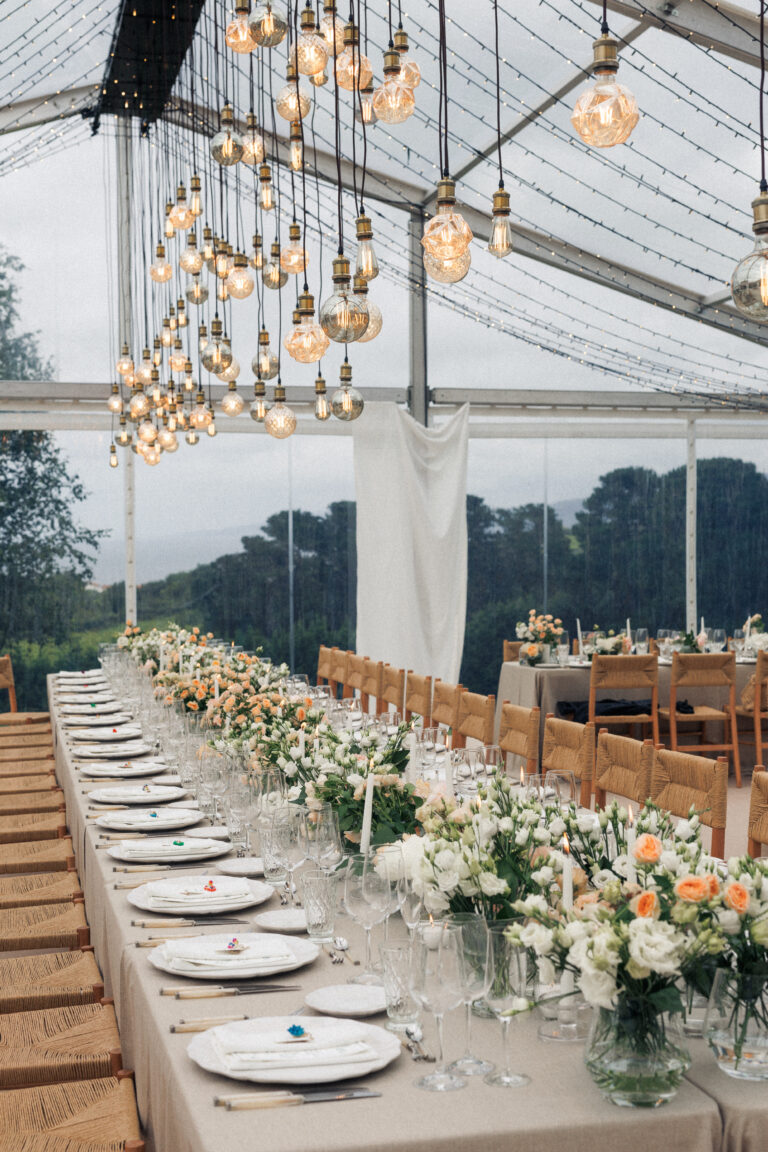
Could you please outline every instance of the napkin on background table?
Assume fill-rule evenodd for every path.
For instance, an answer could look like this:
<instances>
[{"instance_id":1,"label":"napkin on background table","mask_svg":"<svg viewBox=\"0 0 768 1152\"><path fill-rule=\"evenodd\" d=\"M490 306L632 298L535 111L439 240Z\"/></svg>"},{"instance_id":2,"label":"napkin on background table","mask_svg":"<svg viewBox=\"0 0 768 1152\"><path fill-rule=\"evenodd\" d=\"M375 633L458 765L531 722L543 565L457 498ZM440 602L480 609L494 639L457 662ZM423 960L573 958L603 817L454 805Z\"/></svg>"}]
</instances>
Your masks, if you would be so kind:
<instances>
[{"instance_id":1,"label":"napkin on background table","mask_svg":"<svg viewBox=\"0 0 768 1152\"><path fill-rule=\"evenodd\" d=\"M365 1027L353 1021L330 1022L328 1027L323 1026L317 1037L303 1042L290 1042L288 1027L255 1033L223 1027L212 1033L211 1038L218 1055L229 1070L242 1072L286 1068L317 1068L329 1065L359 1062L376 1058L375 1050L367 1043Z\"/></svg>"}]
</instances>

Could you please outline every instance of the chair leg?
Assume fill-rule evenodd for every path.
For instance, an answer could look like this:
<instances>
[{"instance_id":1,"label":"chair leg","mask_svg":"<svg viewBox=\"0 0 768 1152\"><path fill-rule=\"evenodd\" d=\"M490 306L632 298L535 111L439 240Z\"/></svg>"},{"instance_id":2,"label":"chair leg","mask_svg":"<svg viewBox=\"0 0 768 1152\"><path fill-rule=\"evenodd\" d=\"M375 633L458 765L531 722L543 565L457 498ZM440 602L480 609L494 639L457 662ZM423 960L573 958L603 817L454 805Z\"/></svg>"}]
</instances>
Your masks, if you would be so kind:
<instances>
[{"instance_id":1,"label":"chair leg","mask_svg":"<svg viewBox=\"0 0 768 1152\"><path fill-rule=\"evenodd\" d=\"M724 858L725 848L725 828L712 828L711 851L711 855L721 859Z\"/></svg>"},{"instance_id":2,"label":"chair leg","mask_svg":"<svg viewBox=\"0 0 768 1152\"><path fill-rule=\"evenodd\" d=\"M758 765L763 762L762 751L762 719L759 711L755 711L754 716L755 752L755 761Z\"/></svg>"},{"instance_id":3,"label":"chair leg","mask_svg":"<svg viewBox=\"0 0 768 1152\"><path fill-rule=\"evenodd\" d=\"M606 801L606 793L604 789L599 788L596 786L594 790L595 800L595 810L598 806L605 809Z\"/></svg>"},{"instance_id":4,"label":"chair leg","mask_svg":"<svg viewBox=\"0 0 768 1152\"><path fill-rule=\"evenodd\" d=\"M728 724L728 729L733 749L734 769L738 788L742 788L742 783L737 724L735 714L731 712Z\"/></svg>"},{"instance_id":5,"label":"chair leg","mask_svg":"<svg viewBox=\"0 0 768 1152\"><path fill-rule=\"evenodd\" d=\"M580 804L582 808L590 809L591 805L591 780L582 777L580 784Z\"/></svg>"},{"instance_id":6,"label":"chair leg","mask_svg":"<svg viewBox=\"0 0 768 1152\"><path fill-rule=\"evenodd\" d=\"M761 842L749 836L747 849L748 855L755 859L759 858L762 853L762 846Z\"/></svg>"}]
</instances>

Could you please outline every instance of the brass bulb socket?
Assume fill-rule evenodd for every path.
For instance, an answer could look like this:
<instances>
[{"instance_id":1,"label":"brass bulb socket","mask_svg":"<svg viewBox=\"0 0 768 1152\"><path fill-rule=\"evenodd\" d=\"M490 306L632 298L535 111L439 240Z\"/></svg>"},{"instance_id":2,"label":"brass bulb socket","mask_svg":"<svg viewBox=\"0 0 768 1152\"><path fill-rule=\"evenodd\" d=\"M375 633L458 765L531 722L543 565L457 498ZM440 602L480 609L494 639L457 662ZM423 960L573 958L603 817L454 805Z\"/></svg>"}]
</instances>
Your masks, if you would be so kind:
<instances>
[{"instance_id":1,"label":"brass bulb socket","mask_svg":"<svg viewBox=\"0 0 768 1152\"><path fill-rule=\"evenodd\" d=\"M205 226L203 230L203 237L205 242L213 241L213 235L212 230L209 226Z\"/></svg>"},{"instance_id":2,"label":"brass bulb socket","mask_svg":"<svg viewBox=\"0 0 768 1152\"><path fill-rule=\"evenodd\" d=\"M182 344L181 339L177 337L174 343L174 348L175 350L180 349L182 348Z\"/></svg>"},{"instance_id":3,"label":"brass bulb socket","mask_svg":"<svg viewBox=\"0 0 768 1152\"><path fill-rule=\"evenodd\" d=\"M289 82L298 82L298 71L296 66L291 59L289 60L286 69L286 80Z\"/></svg>"},{"instance_id":4,"label":"brass bulb socket","mask_svg":"<svg viewBox=\"0 0 768 1152\"><path fill-rule=\"evenodd\" d=\"M203 391L199 390L196 395L196 404L204 404L205 398Z\"/></svg>"},{"instance_id":5,"label":"brass bulb socket","mask_svg":"<svg viewBox=\"0 0 768 1152\"><path fill-rule=\"evenodd\" d=\"M352 366L347 362L343 362L340 368L340 382L342 387L347 386L352 382Z\"/></svg>"},{"instance_id":6,"label":"brass bulb socket","mask_svg":"<svg viewBox=\"0 0 768 1152\"><path fill-rule=\"evenodd\" d=\"M177 202L186 202L186 191L185 186L182 184L177 187Z\"/></svg>"},{"instance_id":7,"label":"brass bulb socket","mask_svg":"<svg viewBox=\"0 0 768 1152\"><path fill-rule=\"evenodd\" d=\"M165 213L166 217L168 217L173 207L173 202L167 200L165 208Z\"/></svg>"},{"instance_id":8,"label":"brass bulb socket","mask_svg":"<svg viewBox=\"0 0 768 1152\"><path fill-rule=\"evenodd\" d=\"M258 123L256 115L254 112L248 112L246 116L246 124L249 130L254 130L257 128Z\"/></svg>"},{"instance_id":9,"label":"brass bulb socket","mask_svg":"<svg viewBox=\"0 0 768 1152\"><path fill-rule=\"evenodd\" d=\"M220 122L222 126L232 126L234 122L233 108L229 103L225 103L220 114Z\"/></svg>"},{"instance_id":10,"label":"brass bulb socket","mask_svg":"<svg viewBox=\"0 0 768 1152\"><path fill-rule=\"evenodd\" d=\"M158 259L165 258L165 248L162 243L158 243L156 250L156 256Z\"/></svg>"},{"instance_id":11,"label":"brass bulb socket","mask_svg":"<svg viewBox=\"0 0 768 1152\"><path fill-rule=\"evenodd\" d=\"M444 177L439 180L437 188L437 204L453 204L456 202L455 191L455 180L449 177Z\"/></svg>"},{"instance_id":12,"label":"brass bulb socket","mask_svg":"<svg viewBox=\"0 0 768 1152\"><path fill-rule=\"evenodd\" d=\"M182 314L185 310L185 305L183 299L177 299L177 312Z\"/></svg>"},{"instance_id":13,"label":"brass bulb socket","mask_svg":"<svg viewBox=\"0 0 768 1152\"><path fill-rule=\"evenodd\" d=\"M301 230L299 224L294 222L289 227L289 239L292 241L299 241L301 237Z\"/></svg>"},{"instance_id":14,"label":"brass bulb socket","mask_svg":"<svg viewBox=\"0 0 768 1152\"><path fill-rule=\"evenodd\" d=\"M151 380L153 384L159 381L159 371L156 367L151 370Z\"/></svg>"},{"instance_id":15,"label":"brass bulb socket","mask_svg":"<svg viewBox=\"0 0 768 1152\"><path fill-rule=\"evenodd\" d=\"M201 324L198 330L198 334L200 338L207 337L207 327L205 324Z\"/></svg>"},{"instance_id":16,"label":"brass bulb socket","mask_svg":"<svg viewBox=\"0 0 768 1152\"><path fill-rule=\"evenodd\" d=\"M318 374L315 383L315 391L317 395L325 395L326 391L326 383L325 379L322 374Z\"/></svg>"},{"instance_id":17,"label":"brass bulb socket","mask_svg":"<svg viewBox=\"0 0 768 1152\"><path fill-rule=\"evenodd\" d=\"M126 356L129 354L129 347L127 343L123 343L121 349L121 355Z\"/></svg>"},{"instance_id":18,"label":"brass bulb socket","mask_svg":"<svg viewBox=\"0 0 768 1152\"><path fill-rule=\"evenodd\" d=\"M406 32L403 28L398 28L394 34L393 41L395 50L399 53L406 53L409 48L408 36Z\"/></svg>"},{"instance_id":19,"label":"brass bulb socket","mask_svg":"<svg viewBox=\"0 0 768 1152\"><path fill-rule=\"evenodd\" d=\"M388 49L384 54L384 60L383 71L385 75L394 75L400 72L401 63L399 53L393 49Z\"/></svg>"},{"instance_id":20,"label":"brass bulb socket","mask_svg":"<svg viewBox=\"0 0 768 1152\"><path fill-rule=\"evenodd\" d=\"M119 389L117 383L113 383L112 386L111 390L113 395L119 393Z\"/></svg>"},{"instance_id":21,"label":"brass bulb socket","mask_svg":"<svg viewBox=\"0 0 768 1152\"><path fill-rule=\"evenodd\" d=\"M234 10L236 14L245 16L250 13L250 1L242 2L242 0L238 0Z\"/></svg>"},{"instance_id":22,"label":"brass bulb socket","mask_svg":"<svg viewBox=\"0 0 768 1152\"><path fill-rule=\"evenodd\" d=\"M262 239L259 233L254 234L252 242L253 248L258 250L262 248Z\"/></svg>"},{"instance_id":23,"label":"brass bulb socket","mask_svg":"<svg viewBox=\"0 0 768 1152\"><path fill-rule=\"evenodd\" d=\"M359 46L359 33L355 23L351 21L345 25L344 31L343 42L345 47Z\"/></svg>"},{"instance_id":24,"label":"brass bulb socket","mask_svg":"<svg viewBox=\"0 0 768 1152\"><path fill-rule=\"evenodd\" d=\"M603 33L598 39L593 42L593 54L592 71L614 73L618 71L619 64L618 59L618 41L607 33Z\"/></svg>"},{"instance_id":25,"label":"brass bulb socket","mask_svg":"<svg viewBox=\"0 0 768 1152\"><path fill-rule=\"evenodd\" d=\"M284 402L286 397L285 392L285 388L280 384L275 386L274 394L274 398L275 402Z\"/></svg>"},{"instance_id":26,"label":"brass bulb socket","mask_svg":"<svg viewBox=\"0 0 768 1152\"><path fill-rule=\"evenodd\" d=\"M262 183L271 183L271 170L268 164L265 163L259 166L259 178Z\"/></svg>"},{"instance_id":27,"label":"brass bulb socket","mask_svg":"<svg viewBox=\"0 0 768 1152\"><path fill-rule=\"evenodd\" d=\"M324 0L323 4L323 8L324 14L331 16L336 16L336 0Z\"/></svg>"},{"instance_id":28,"label":"brass bulb socket","mask_svg":"<svg viewBox=\"0 0 768 1152\"><path fill-rule=\"evenodd\" d=\"M190 360L186 360L184 367L185 374L191 374L192 370L192 364Z\"/></svg>"},{"instance_id":29,"label":"brass bulb socket","mask_svg":"<svg viewBox=\"0 0 768 1152\"><path fill-rule=\"evenodd\" d=\"M279 260L281 251L279 242L277 241L272 243L270 251L271 253L271 258L274 260Z\"/></svg>"},{"instance_id":30,"label":"brass bulb socket","mask_svg":"<svg viewBox=\"0 0 768 1152\"><path fill-rule=\"evenodd\" d=\"M295 308L292 313L292 325L297 326L300 322L301 314L298 308Z\"/></svg>"},{"instance_id":31,"label":"brass bulb socket","mask_svg":"<svg viewBox=\"0 0 768 1152\"><path fill-rule=\"evenodd\" d=\"M300 315L313 315L315 306L314 296L308 292L302 292L299 297L297 309Z\"/></svg>"},{"instance_id":32,"label":"brass bulb socket","mask_svg":"<svg viewBox=\"0 0 768 1152\"><path fill-rule=\"evenodd\" d=\"M373 235L371 220L367 215L361 215L356 218L356 237L358 241L363 240L368 240L372 239Z\"/></svg>"},{"instance_id":33,"label":"brass bulb socket","mask_svg":"<svg viewBox=\"0 0 768 1152\"><path fill-rule=\"evenodd\" d=\"M350 261L346 256L340 255L333 260L332 268L333 267L332 279L334 283L339 283L345 281L349 282L350 278Z\"/></svg>"},{"instance_id":34,"label":"brass bulb socket","mask_svg":"<svg viewBox=\"0 0 768 1152\"><path fill-rule=\"evenodd\" d=\"M256 399L263 398L266 394L266 387L264 381L258 377L254 384L254 395Z\"/></svg>"},{"instance_id":35,"label":"brass bulb socket","mask_svg":"<svg viewBox=\"0 0 768 1152\"><path fill-rule=\"evenodd\" d=\"M504 189L500 187L493 195L493 201L492 214L495 216L508 216L510 213L510 194Z\"/></svg>"},{"instance_id":36,"label":"brass bulb socket","mask_svg":"<svg viewBox=\"0 0 768 1152\"><path fill-rule=\"evenodd\" d=\"M170 328L170 321L168 317L165 317L162 322L162 325L163 329Z\"/></svg>"},{"instance_id":37,"label":"brass bulb socket","mask_svg":"<svg viewBox=\"0 0 768 1152\"><path fill-rule=\"evenodd\" d=\"M235 392L236 390L236 384L234 381L230 381L230 382L228 386L228 391L231 392Z\"/></svg>"},{"instance_id":38,"label":"brass bulb socket","mask_svg":"<svg viewBox=\"0 0 768 1152\"><path fill-rule=\"evenodd\" d=\"M221 337L223 330L223 325L221 320L217 317L213 319L211 326L211 331L212 337L217 338Z\"/></svg>"},{"instance_id":39,"label":"brass bulb socket","mask_svg":"<svg viewBox=\"0 0 768 1152\"><path fill-rule=\"evenodd\" d=\"M264 329L262 329L259 335L258 341L259 345L262 345L266 347L270 343L270 339L268 331Z\"/></svg>"},{"instance_id":40,"label":"brass bulb socket","mask_svg":"<svg viewBox=\"0 0 768 1152\"><path fill-rule=\"evenodd\" d=\"M365 277L356 274L353 279L353 290L355 294L365 296L368 292L368 283Z\"/></svg>"},{"instance_id":41,"label":"brass bulb socket","mask_svg":"<svg viewBox=\"0 0 768 1152\"><path fill-rule=\"evenodd\" d=\"M144 360L145 360L149 359L150 355L150 350L146 346L143 350L142 356Z\"/></svg>"},{"instance_id":42,"label":"brass bulb socket","mask_svg":"<svg viewBox=\"0 0 768 1152\"><path fill-rule=\"evenodd\" d=\"M755 235L761 235L768 232L768 192L760 192L758 196L752 201L753 223L752 229Z\"/></svg>"},{"instance_id":43,"label":"brass bulb socket","mask_svg":"<svg viewBox=\"0 0 768 1152\"><path fill-rule=\"evenodd\" d=\"M234 255L234 266L241 268L247 267L247 259L245 255L239 252Z\"/></svg>"},{"instance_id":44,"label":"brass bulb socket","mask_svg":"<svg viewBox=\"0 0 768 1152\"><path fill-rule=\"evenodd\" d=\"M292 121L290 125L290 131L289 138L291 142L301 141L302 135L301 125L300 121Z\"/></svg>"},{"instance_id":45,"label":"brass bulb socket","mask_svg":"<svg viewBox=\"0 0 768 1152\"><path fill-rule=\"evenodd\" d=\"M161 347L160 339L159 337L155 337L153 343L154 350L159 350Z\"/></svg>"},{"instance_id":46,"label":"brass bulb socket","mask_svg":"<svg viewBox=\"0 0 768 1152\"><path fill-rule=\"evenodd\" d=\"M315 32L315 19L314 12L311 6L308 3L301 13L300 22L301 30L305 32Z\"/></svg>"},{"instance_id":47,"label":"brass bulb socket","mask_svg":"<svg viewBox=\"0 0 768 1152\"><path fill-rule=\"evenodd\" d=\"M191 190L194 192L199 192L201 189L201 183L199 175L193 175L191 179Z\"/></svg>"}]
</instances>

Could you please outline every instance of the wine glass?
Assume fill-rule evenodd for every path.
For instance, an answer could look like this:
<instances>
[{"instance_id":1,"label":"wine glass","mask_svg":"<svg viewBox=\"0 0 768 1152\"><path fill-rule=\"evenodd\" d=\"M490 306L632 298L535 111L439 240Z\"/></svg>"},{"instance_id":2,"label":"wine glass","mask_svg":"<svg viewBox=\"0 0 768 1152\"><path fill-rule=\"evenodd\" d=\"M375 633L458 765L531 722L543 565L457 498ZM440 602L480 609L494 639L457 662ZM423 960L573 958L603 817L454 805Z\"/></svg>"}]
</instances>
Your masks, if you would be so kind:
<instances>
[{"instance_id":1,"label":"wine glass","mask_svg":"<svg viewBox=\"0 0 768 1152\"><path fill-rule=\"evenodd\" d=\"M242 774L238 773L232 775L225 799L225 813L228 832L237 856L241 857L246 854L247 832L247 818L251 802L251 794L247 779Z\"/></svg>"},{"instance_id":2,"label":"wine glass","mask_svg":"<svg viewBox=\"0 0 768 1152\"><path fill-rule=\"evenodd\" d=\"M712 629L711 638L711 644L710 651L715 652L721 652L725 648L726 642L726 631L723 629Z\"/></svg>"},{"instance_id":3,"label":"wine glass","mask_svg":"<svg viewBox=\"0 0 768 1152\"><path fill-rule=\"evenodd\" d=\"M412 943L415 929L422 919L423 911L423 896L414 886L414 879L409 870L404 855L402 873L397 882L397 899L401 917L408 931L410 940Z\"/></svg>"},{"instance_id":4,"label":"wine glass","mask_svg":"<svg viewBox=\"0 0 768 1152\"><path fill-rule=\"evenodd\" d=\"M504 1060L503 1068L488 1074L483 1081L491 1086L516 1087L529 1083L529 1077L522 1073L513 1072L510 1067L509 1034L512 1014L529 1009L529 1003L526 996L527 982L527 952L509 940L506 935L507 925L503 923L491 923L488 927L490 937L491 959L491 976L489 989L485 996L485 1001L501 1023L502 1029Z\"/></svg>"},{"instance_id":5,"label":"wine glass","mask_svg":"<svg viewBox=\"0 0 768 1152\"><path fill-rule=\"evenodd\" d=\"M544 794L546 798L553 790L561 807L567 808L572 804L578 804L578 788L575 774L572 770L558 769L547 771L544 777Z\"/></svg>"},{"instance_id":6,"label":"wine glass","mask_svg":"<svg viewBox=\"0 0 768 1152\"><path fill-rule=\"evenodd\" d=\"M328 873L333 873L343 859L343 851L338 814L329 802L319 808L310 810L308 816L308 855L317 867Z\"/></svg>"},{"instance_id":7,"label":"wine glass","mask_svg":"<svg viewBox=\"0 0 768 1152\"><path fill-rule=\"evenodd\" d=\"M449 1066L449 1071L462 1075L486 1075L493 1071L494 1065L472 1054L472 1007L474 1002L485 997L490 985L491 975L491 947L487 921L480 913L462 913L450 915L447 923L459 925L462 950L462 983L465 1011L465 1053Z\"/></svg>"},{"instance_id":8,"label":"wine glass","mask_svg":"<svg viewBox=\"0 0 768 1152\"><path fill-rule=\"evenodd\" d=\"M570 658L570 651L569 636L567 631L563 630L558 638L557 645L557 655L558 663L562 666L568 666Z\"/></svg>"},{"instance_id":9,"label":"wine glass","mask_svg":"<svg viewBox=\"0 0 768 1152\"><path fill-rule=\"evenodd\" d=\"M373 852L351 854L348 858L345 876L345 888L344 899L347 912L365 931L365 963L363 972L349 979L349 983L380 985L382 980L373 968L371 941L372 928L385 920L392 910L392 887L385 870L377 866L377 854Z\"/></svg>"},{"instance_id":10,"label":"wine glass","mask_svg":"<svg viewBox=\"0 0 768 1152\"><path fill-rule=\"evenodd\" d=\"M417 735L417 741L421 764L425 770L424 775L426 779L431 771L435 769L437 754L437 745L439 733L439 728L423 728Z\"/></svg>"},{"instance_id":11,"label":"wine glass","mask_svg":"<svg viewBox=\"0 0 768 1152\"><path fill-rule=\"evenodd\" d=\"M295 906L294 872L308 857L308 842L307 809L301 806L289 805L277 811L274 815L272 825L275 836L272 842L275 857L284 864L287 870L291 904Z\"/></svg>"},{"instance_id":12,"label":"wine glass","mask_svg":"<svg viewBox=\"0 0 768 1152\"><path fill-rule=\"evenodd\" d=\"M744 629L738 628L734 630L731 645L729 645L735 653L737 657L743 656L745 648L745 634Z\"/></svg>"},{"instance_id":13,"label":"wine glass","mask_svg":"<svg viewBox=\"0 0 768 1152\"><path fill-rule=\"evenodd\" d=\"M429 923L418 927L412 946L410 988L415 1000L434 1015L437 1029L438 1049L435 1071L416 1081L416 1086L424 1090L441 1092L461 1089L466 1086L466 1080L445 1068L443 1034L445 1013L458 1007L464 999L462 928L458 925Z\"/></svg>"}]
</instances>

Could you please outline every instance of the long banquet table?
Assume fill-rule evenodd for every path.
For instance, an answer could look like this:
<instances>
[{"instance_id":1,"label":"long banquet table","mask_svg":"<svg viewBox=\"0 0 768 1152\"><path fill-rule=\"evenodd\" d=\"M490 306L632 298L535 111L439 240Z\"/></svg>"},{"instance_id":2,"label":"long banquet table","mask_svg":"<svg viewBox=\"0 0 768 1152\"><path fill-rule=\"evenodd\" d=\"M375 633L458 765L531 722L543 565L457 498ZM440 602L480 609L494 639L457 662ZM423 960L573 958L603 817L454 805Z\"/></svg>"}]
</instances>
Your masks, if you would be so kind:
<instances>
[{"instance_id":1,"label":"long banquet table","mask_svg":"<svg viewBox=\"0 0 768 1152\"><path fill-rule=\"evenodd\" d=\"M181 1001L158 995L162 985L184 984L184 977L164 975L149 966L147 950L135 948L136 942L163 931L130 926L137 913L115 881L141 880L141 875L117 873L88 812L87 792L95 786L79 776L57 712L50 678L49 697L54 724L57 774L63 790L97 960L103 972L108 995L114 996L125 1066L135 1069L137 1097L150 1148L160 1152L210 1152L258 1146L272 1152L376 1152L402 1150L490 1152L588 1152L642 1144L694 1152L766 1152L768 1148L768 1104L761 1084L736 1084L720 1073L702 1041L692 1043L694 1065L675 1100L655 1111L621 1109L603 1100L584 1068L581 1046L542 1043L536 1036L538 1020L526 1017L513 1022L514 1066L529 1073L532 1082L526 1088L505 1090L490 1087L473 1077L464 1090L434 1096L413 1086L425 1067L403 1053L395 1063L365 1079L382 1097L326 1105L308 1114L294 1108L232 1113L213 1106L214 1094L249 1090L249 1086L202 1071L185 1054L190 1037L168 1031L178 1020L231 1015L286 1015L297 1009L310 989L344 982L350 965L334 966L324 953L311 965L290 974L302 992ZM500 1031L495 1021L475 1020L473 1050L495 1061L501 1060ZM463 1038L461 1010L446 1020L446 1049L449 1059L459 1055ZM362 933L346 917L340 926L357 958L362 956ZM202 871L204 865L183 866L182 875ZM425 1043L434 1045L427 1025Z\"/></svg>"}]
</instances>

